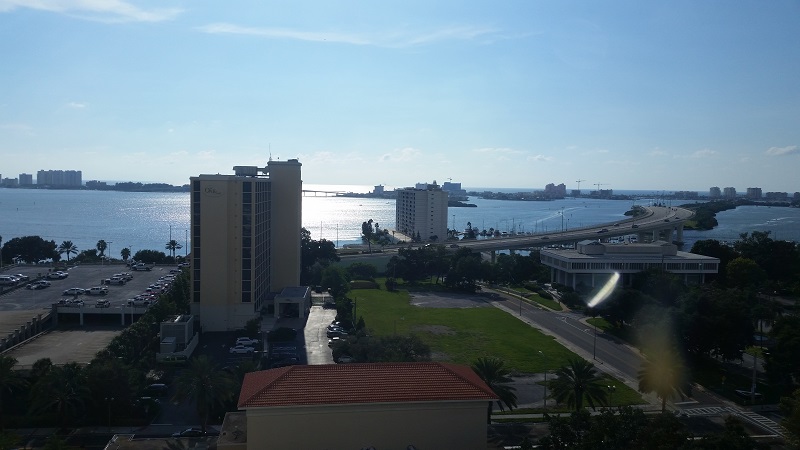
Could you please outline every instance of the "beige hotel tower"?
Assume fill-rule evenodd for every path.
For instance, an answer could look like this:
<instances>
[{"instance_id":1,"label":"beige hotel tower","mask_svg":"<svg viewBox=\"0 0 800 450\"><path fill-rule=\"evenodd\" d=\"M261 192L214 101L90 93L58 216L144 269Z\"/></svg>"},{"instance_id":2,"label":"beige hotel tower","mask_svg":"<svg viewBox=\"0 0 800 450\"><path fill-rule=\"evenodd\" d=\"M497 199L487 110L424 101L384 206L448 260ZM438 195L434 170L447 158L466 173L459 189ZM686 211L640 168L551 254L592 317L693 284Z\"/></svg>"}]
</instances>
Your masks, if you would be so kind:
<instances>
[{"instance_id":1,"label":"beige hotel tower","mask_svg":"<svg viewBox=\"0 0 800 450\"><path fill-rule=\"evenodd\" d=\"M234 175L200 175L191 179L191 313L198 316L204 331L224 331L242 329L247 321L257 316L263 307L269 307L275 295L287 287L298 286L300 279L300 243L302 191L301 165L296 158L285 161L269 161L266 167L234 166Z\"/></svg>"}]
</instances>

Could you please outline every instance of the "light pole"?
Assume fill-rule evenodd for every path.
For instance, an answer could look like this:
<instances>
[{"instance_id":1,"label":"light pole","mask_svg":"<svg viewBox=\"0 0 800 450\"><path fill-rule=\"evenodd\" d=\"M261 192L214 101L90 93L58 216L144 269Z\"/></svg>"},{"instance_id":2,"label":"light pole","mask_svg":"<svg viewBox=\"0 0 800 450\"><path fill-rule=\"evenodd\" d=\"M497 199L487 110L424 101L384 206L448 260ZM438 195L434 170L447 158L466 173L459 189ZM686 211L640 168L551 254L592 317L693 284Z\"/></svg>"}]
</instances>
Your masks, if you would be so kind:
<instances>
[{"instance_id":1,"label":"light pole","mask_svg":"<svg viewBox=\"0 0 800 450\"><path fill-rule=\"evenodd\" d=\"M614 385L608 385L607 387L609 394L609 406L611 405L613 398L613 393L615 392L616 388L616 386Z\"/></svg>"},{"instance_id":2,"label":"light pole","mask_svg":"<svg viewBox=\"0 0 800 450\"><path fill-rule=\"evenodd\" d=\"M111 404L114 400L114 398L112 397L104 397L107 403L108 423L109 428L111 425Z\"/></svg>"},{"instance_id":3,"label":"light pole","mask_svg":"<svg viewBox=\"0 0 800 450\"><path fill-rule=\"evenodd\" d=\"M544 404L543 408L546 409L547 389L547 368L545 365L544 376L544 396L543 401L544 399ZM546 365L546 359L544 354L542 351L538 351L538 352L542 357Z\"/></svg>"}]
</instances>

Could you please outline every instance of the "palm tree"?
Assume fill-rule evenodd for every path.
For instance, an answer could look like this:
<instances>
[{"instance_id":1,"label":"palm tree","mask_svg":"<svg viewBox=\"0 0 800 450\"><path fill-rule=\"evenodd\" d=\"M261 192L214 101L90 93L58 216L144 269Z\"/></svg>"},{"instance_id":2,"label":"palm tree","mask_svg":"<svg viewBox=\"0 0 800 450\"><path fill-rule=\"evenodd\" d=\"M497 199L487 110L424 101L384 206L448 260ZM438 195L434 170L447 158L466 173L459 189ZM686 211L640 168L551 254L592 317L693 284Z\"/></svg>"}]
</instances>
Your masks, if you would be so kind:
<instances>
[{"instance_id":1,"label":"palm tree","mask_svg":"<svg viewBox=\"0 0 800 450\"><path fill-rule=\"evenodd\" d=\"M175 254L176 250L180 249L183 247L178 242L174 240L171 240L166 244L165 249L166 249L170 251L173 258L175 257Z\"/></svg>"},{"instance_id":2,"label":"palm tree","mask_svg":"<svg viewBox=\"0 0 800 450\"><path fill-rule=\"evenodd\" d=\"M57 249L58 254L66 254L69 263L71 253L72 254L78 254L78 249L76 245L72 243L73 242L68 240L62 242Z\"/></svg>"},{"instance_id":3,"label":"palm tree","mask_svg":"<svg viewBox=\"0 0 800 450\"><path fill-rule=\"evenodd\" d=\"M504 405L511 410L517 406L517 399L514 387L509 385L513 380L510 376L510 371L504 367L504 360L494 357L480 357L471 365L472 369L487 385L498 397L497 403L501 410L504 410ZM492 404L489 402L487 414L487 423L490 422L491 416Z\"/></svg>"},{"instance_id":4,"label":"palm tree","mask_svg":"<svg viewBox=\"0 0 800 450\"><path fill-rule=\"evenodd\" d=\"M555 373L556 377L549 385L553 398L560 403L565 403L570 407L574 407L577 412L583 408L584 399L594 410L596 404L603 405L607 404L607 393L601 377L594 364L582 359L569 359L567 365L558 369Z\"/></svg>"},{"instance_id":5,"label":"palm tree","mask_svg":"<svg viewBox=\"0 0 800 450\"><path fill-rule=\"evenodd\" d=\"M683 389L685 385L686 381L685 369L676 351L672 350L658 351L658 358L654 360L647 359L643 363L642 367L638 372L638 390L643 393L647 393L654 392L661 401L662 405L662 413L666 411L666 403L668 399L685 396Z\"/></svg>"},{"instance_id":6,"label":"palm tree","mask_svg":"<svg viewBox=\"0 0 800 450\"><path fill-rule=\"evenodd\" d=\"M53 366L42 379L33 386L31 407L34 411L43 412L55 410L58 414L60 426L65 426L66 418L70 416L75 417L83 408L91 393L90 389L87 384L85 375L81 366L74 362L59 366Z\"/></svg>"},{"instance_id":7,"label":"palm tree","mask_svg":"<svg viewBox=\"0 0 800 450\"><path fill-rule=\"evenodd\" d=\"M0 355L0 429L4 429L3 413L2 406L3 395L6 391L10 392L14 390L26 387L28 383L20 374L19 372L13 369L17 362L16 358L5 355Z\"/></svg>"},{"instance_id":8,"label":"palm tree","mask_svg":"<svg viewBox=\"0 0 800 450\"><path fill-rule=\"evenodd\" d=\"M101 239L97 242L96 247L99 253L100 258L103 258L105 250L107 249L108 245L105 241Z\"/></svg>"},{"instance_id":9,"label":"palm tree","mask_svg":"<svg viewBox=\"0 0 800 450\"><path fill-rule=\"evenodd\" d=\"M176 400L182 401L187 399L194 401L201 420L201 426L204 431L209 417L214 407L223 406L234 397L234 380L224 372L219 369L205 356L199 356L191 360L189 365L176 380L177 390L175 396Z\"/></svg>"},{"instance_id":10,"label":"palm tree","mask_svg":"<svg viewBox=\"0 0 800 450\"><path fill-rule=\"evenodd\" d=\"M131 256L131 252L130 248L126 247L122 249L120 253L123 260L127 261L130 256Z\"/></svg>"}]
</instances>

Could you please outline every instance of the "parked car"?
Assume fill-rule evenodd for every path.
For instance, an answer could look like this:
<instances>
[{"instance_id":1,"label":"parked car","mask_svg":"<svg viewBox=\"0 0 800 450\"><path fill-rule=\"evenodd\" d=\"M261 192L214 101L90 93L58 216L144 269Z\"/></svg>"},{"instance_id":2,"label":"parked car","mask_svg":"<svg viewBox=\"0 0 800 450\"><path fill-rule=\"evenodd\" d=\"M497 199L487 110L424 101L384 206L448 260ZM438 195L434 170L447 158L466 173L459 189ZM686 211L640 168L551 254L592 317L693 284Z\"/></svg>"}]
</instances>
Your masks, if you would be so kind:
<instances>
[{"instance_id":1,"label":"parked car","mask_svg":"<svg viewBox=\"0 0 800 450\"><path fill-rule=\"evenodd\" d=\"M202 437L207 435L208 433L199 428L189 428L182 431L172 434L172 437L176 438L193 437Z\"/></svg>"},{"instance_id":2,"label":"parked car","mask_svg":"<svg viewBox=\"0 0 800 450\"><path fill-rule=\"evenodd\" d=\"M82 300L70 300L66 305L66 306L73 307L83 307L84 305L84 301Z\"/></svg>"},{"instance_id":3,"label":"parked car","mask_svg":"<svg viewBox=\"0 0 800 450\"><path fill-rule=\"evenodd\" d=\"M85 293L85 290L80 288L74 287L70 288L63 291L63 295L80 295Z\"/></svg>"},{"instance_id":4,"label":"parked car","mask_svg":"<svg viewBox=\"0 0 800 450\"><path fill-rule=\"evenodd\" d=\"M250 354L255 352L254 348L250 346L241 345L237 345L229 349L229 353L234 354Z\"/></svg>"},{"instance_id":5,"label":"parked car","mask_svg":"<svg viewBox=\"0 0 800 450\"><path fill-rule=\"evenodd\" d=\"M340 342L343 342L343 339L340 337L333 337L329 339L328 344L329 347L333 347L335 345Z\"/></svg>"},{"instance_id":6,"label":"parked car","mask_svg":"<svg viewBox=\"0 0 800 450\"><path fill-rule=\"evenodd\" d=\"M100 286L96 286L89 289L84 292L88 295L106 295L108 292L108 288Z\"/></svg>"},{"instance_id":7,"label":"parked car","mask_svg":"<svg viewBox=\"0 0 800 450\"><path fill-rule=\"evenodd\" d=\"M95 308L106 308L110 307L110 302L109 300L101 299L102 300L98 300L95 305Z\"/></svg>"},{"instance_id":8,"label":"parked car","mask_svg":"<svg viewBox=\"0 0 800 450\"><path fill-rule=\"evenodd\" d=\"M336 361L338 363L343 364L347 363L351 363L355 362L355 359L348 355L342 355L344 356L340 356Z\"/></svg>"},{"instance_id":9,"label":"parked car","mask_svg":"<svg viewBox=\"0 0 800 450\"><path fill-rule=\"evenodd\" d=\"M248 337L238 337L236 340L236 345L253 346L259 343L259 340Z\"/></svg>"},{"instance_id":10,"label":"parked car","mask_svg":"<svg viewBox=\"0 0 800 450\"><path fill-rule=\"evenodd\" d=\"M152 301L145 299L133 298L135 299L129 299L127 300L127 304L128 306L137 307L146 307L150 305Z\"/></svg>"},{"instance_id":11,"label":"parked car","mask_svg":"<svg viewBox=\"0 0 800 450\"><path fill-rule=\"evenodd\" d=\"M57 271L55 272L51 272L47 274L47 278L50 279L54 279L56 280L63 279L68 277L68 272Z\"/></svg>"},{"instance_id":12,"label":"parked car","mask_svg":"<svg viewBox=\"0 0 800 450\"><path fill-rule=\"evenodd\" d=\"M110 285L124 285L127 281L121 277L115 276L112 277L105 280L105 284Z\"/></svg>"},{"instance_id":13,"label":"parked car","mask_svg":"<svg viewBox=\"0 0 800 450\"><path fill-rule=\"evenodd\" d=\"M20 281L29 281L30 277L26 275L22 274L15 274L12 276L14 276Z\"/></svg>"},{"instance_id":14,"label":"parked car","mask_svg":"<svg viewBox=\"0 0 800 450\"><path fill-rule=\"evenodd\" d=\"M26 287L27 289L34 290L43 289L52 285L51 284L50 282L46 280L39 280L28 284Z\"/></svg>"}]
</instances>

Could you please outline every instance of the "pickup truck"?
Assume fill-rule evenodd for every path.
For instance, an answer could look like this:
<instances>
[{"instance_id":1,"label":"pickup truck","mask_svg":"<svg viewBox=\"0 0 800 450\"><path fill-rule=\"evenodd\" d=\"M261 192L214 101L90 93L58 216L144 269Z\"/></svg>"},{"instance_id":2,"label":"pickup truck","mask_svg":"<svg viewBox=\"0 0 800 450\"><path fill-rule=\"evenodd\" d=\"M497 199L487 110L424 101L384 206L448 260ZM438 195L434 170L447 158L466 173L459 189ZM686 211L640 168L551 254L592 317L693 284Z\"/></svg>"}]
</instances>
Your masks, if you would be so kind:
<instances>
[{"instance_id":1,"label":"pickup truck","mask_svg":"<svg viewBox=\"0 0 800 450\"><path fill-rule=\"evenodd\" d=\"M132 270L137 271L151 271L154 266L154 264L137 263L131 267Z\"/></svg>"},{"instance_id":2,"label":"pickup truck","mask_svg":"<svg viewBox=\"0 0 800 450\"><path fill-rule=\"evenodd\" d=\"M108 289L104 287L92 287L90 288L85 290L84 293L88 295L105 295L108 293Z\"/></svg>"}]
</instances>

